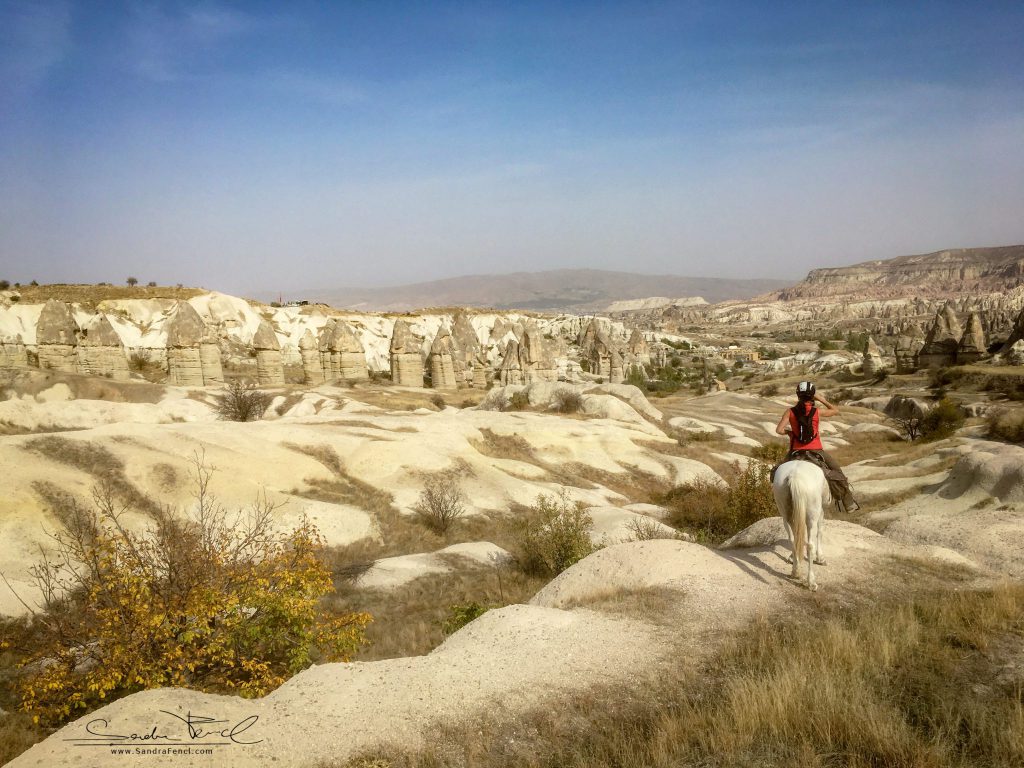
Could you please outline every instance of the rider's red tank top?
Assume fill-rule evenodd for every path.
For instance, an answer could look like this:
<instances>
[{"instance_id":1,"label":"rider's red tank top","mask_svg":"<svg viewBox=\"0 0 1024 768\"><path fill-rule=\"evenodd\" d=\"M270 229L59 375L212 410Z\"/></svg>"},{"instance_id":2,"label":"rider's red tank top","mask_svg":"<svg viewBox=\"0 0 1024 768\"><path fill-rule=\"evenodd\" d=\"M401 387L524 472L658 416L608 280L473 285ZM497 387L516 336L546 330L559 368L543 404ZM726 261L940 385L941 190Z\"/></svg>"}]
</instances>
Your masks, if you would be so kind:
<instances>
[{"instance_id":1,"label":"rider's red tank top","mask_svg":"<svg viewBox=\"0 0 1024 768\"><path fill-rule=\"evenodd\" d=\"M801 443L797 442L798 426L795 415L792 409L789 410L789 422L791 431L790 436L790 450L824 450L821 441L819 431L819 414L815 407L812 419L814 436L812 440L806 443ZM806 413L815 406L809 401L804 401L798 405L803 405Z\"/></svg>"}]
</instances>

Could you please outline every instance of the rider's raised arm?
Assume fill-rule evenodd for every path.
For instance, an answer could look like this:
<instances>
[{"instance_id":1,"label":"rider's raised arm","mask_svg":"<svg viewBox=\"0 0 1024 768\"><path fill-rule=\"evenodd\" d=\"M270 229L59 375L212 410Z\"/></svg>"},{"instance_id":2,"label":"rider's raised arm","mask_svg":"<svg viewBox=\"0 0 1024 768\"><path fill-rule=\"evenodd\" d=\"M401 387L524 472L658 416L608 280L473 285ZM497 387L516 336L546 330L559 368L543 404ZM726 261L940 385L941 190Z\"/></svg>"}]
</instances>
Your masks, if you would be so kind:
<instances>
[{"instance_id":1,"label":"rider's raised arm","mask_svg":"<svg viewBox=\"0 0 1024 768\"><path fill-rule=\"evenodd\" d=\"M819 408L819 417L829 417L837 415L840 412L838 407L830 403L819 394L815 394L814 398L824 408Z\"/></svg>"}]
</instances>

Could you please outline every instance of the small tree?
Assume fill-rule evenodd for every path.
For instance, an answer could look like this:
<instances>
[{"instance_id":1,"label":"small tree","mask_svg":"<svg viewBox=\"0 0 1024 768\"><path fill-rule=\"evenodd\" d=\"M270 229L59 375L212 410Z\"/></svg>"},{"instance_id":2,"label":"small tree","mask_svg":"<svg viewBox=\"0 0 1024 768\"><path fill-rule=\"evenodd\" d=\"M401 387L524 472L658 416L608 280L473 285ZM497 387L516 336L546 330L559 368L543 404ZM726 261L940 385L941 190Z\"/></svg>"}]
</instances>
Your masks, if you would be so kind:
<instances>
[{"instance_id":1,"label":"small tree","mask_svg":"<svg viewBox=\"0 0 1024 768\"><path fill-rule=\"evenodd\" d=\"M129 531L109 483L94 488L94 506L87 509L68 497L56 511L64 527L53 536L54 550L31 571L43 597L42 612L33 610L33 638L17 685L23 709L38 722L58 724L126 694L150 688L180 687L261 697L313 661L315 653L328 660L348 660L363 642L363 630L371 617L360 612L331 618L319 610L319 598L333 589L330 570L322 562L323 539L306 518L289 534L274 532L271 503L262 497L250 510L227 513L208 490L211 472L195 457L196 506L191 516L165 509L152 515L153 523L145 532Z\"/></svg>"},{"instance_id":2,"label":"small tree","mask_svg":"<svg viewBox=\"0 0 1024 768\"><path fill-rule=\"evenodd\" d=\"M445 535L459 517L465 513L464 496L457 480L451 472L445 472L433 476L427 479L414 510L423 523L440 535Z\"/></svg>"},{"instance_id":3,"label":"small tree","mask_svg":"<svg viewBox=\"0 0 1024 768\"><path fill-rule=\"evenodd\" d=\"M147 287L156 287L157 285L158 284L154 281L151 281L147 283Z\"/></svg>"},{"instance_id":4,"label":"small tree","mask_svg":"<svg viewBox=\"0 0 1024 768\"><path fill-rule=\"evenodd\" d=\"M272 400L270 395L260 390L249 380L233 379L227 382L224 392L216 398L215 410L221 419L242 422L260 419Z\"/></svg>"},{"instance_id":5,"label":"small tree","mask_svg":"<svg viewBox=\"0 0 1024 768\"><path fill-rule=\"evenodd\" d=\"M129 276L126 281L128 287L135 287L139 282L137 278L132 276Z\"/></svg>"},{"instance_id":6,"label":"small tree","mask_svg":"<svg viewBox=\"0 0 1024 768\"><path fill-rule=\"evenodd\" d=\"M552 399L555 410L560 413L575 413L580 412L583 408L583 401L581 393L574 389L569 387L560 387L554 393Z\"/></svg>"},{"instance_id":7,"label":"small tree","mask_svg":"<svg viewBox=\"0 0 1024 768\"><path fill-rule=\"evenodd\" d=\"M7 290L10 286L10 285L9 281L5 280L0 280L0 290Z\"/></svg>"}]
</instances>

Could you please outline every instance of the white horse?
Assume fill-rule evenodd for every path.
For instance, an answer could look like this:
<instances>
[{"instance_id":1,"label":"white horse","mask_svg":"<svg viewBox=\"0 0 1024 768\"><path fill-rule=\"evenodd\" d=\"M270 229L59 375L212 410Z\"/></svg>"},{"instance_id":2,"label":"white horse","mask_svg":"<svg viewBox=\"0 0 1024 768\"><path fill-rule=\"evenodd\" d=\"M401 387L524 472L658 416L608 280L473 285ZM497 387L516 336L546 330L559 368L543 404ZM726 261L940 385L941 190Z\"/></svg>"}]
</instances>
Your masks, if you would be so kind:
<instances>
[{"instance_id":1,"label":"white horse","mask_svg":"<svg viewBox=\"0 0 1024 768\"><path fill-rule=\"evenodd\" d=\"M831 494L824 472L817 466L807 461L797 460L783 463L776 471L773 483L773 492L776 503L792 545L792 578L799 578L800 558L807 556L807 586L812 591L817 591L817 584L813 572L813 564L826 565L821 543L821 537L824 524L824 507L831 502Z\"/></svg>"}]
</instances>

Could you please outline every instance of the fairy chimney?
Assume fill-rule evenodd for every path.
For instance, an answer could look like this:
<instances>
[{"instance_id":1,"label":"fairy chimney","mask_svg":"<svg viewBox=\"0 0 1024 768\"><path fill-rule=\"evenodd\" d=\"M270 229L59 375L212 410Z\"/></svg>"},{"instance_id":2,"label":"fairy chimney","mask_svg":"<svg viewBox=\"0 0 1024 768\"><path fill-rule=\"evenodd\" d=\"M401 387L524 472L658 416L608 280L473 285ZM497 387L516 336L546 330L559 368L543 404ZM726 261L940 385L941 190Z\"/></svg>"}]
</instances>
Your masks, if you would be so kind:
<instances>
[{"instance_id":1,"label":"fairy chimney","mask_svg":"<svg viewBox=\"0 0 1024 768\"><path fill-rule=\"evenodd\" d=\"M453 389L457 387L457 383L454 365L454 349L451 335L446 326L442 324L432 344L430 354L431 377L432 387L436 389Z\"/></svg>"},{"instance_id":2,"label":"fairy chimney","mask_svg":"<svg viewBox=\"0 0 1024 768\"><path fill-rule=\"evenodd\" d=\"M332 366L332 361L330 347L334 331L337 321L331 319L321 329L317 337L318 351L323 378L326 381L336 380L340 375L340 371L335 371Z\"/></svg>"},{"instance_id":3,"label":"fairy chimney","mask_svg":"<svg viewBox=\"0 0 1024 768\"><path fill-rule=\"evenodd\" d=\"M529 323L524 329L519 351L520 363L525 383L531 383L541 381L557 381L557 371L553 355L539 328L533 323Z\"/></svg>"},{"instance_id":4,"label":"fairy chimney","mask_svg":"<svg viewBox=\"0 0 1024 768\"><path fill-rule=\"evenodd\" d=\"M299 351L302 364L304 384L315 385L324 383L324 372L321 361L318 343L311 330L307 328L299 341Z\"/></svg>"},{"instance_id":5,"label":"fairy chimney","mask_svg":"<svg viewBox=\"0 0 1024 768\"><path fill-rule=\"evenodd\" d=\"M208 329L196 310L188 302L178 301L173 315L168 322L166 331L167 337L166 345L168 369L172 385L180 386L196 386L201 387L205 385L200 350L200 346L204 339L208 337Z\"/></svg>"},{"instance_id":6,"label":"fairy chimney","mask_svg":"<svg viewBox=\"0 0 1024 768\"><path fill-rule=\"evenodd\" d=\"M252 341L253 346L256 352L257 374L257 381L260 386L284 386L284 371L280 343L272 326L267 320L262 319Z\"/></svg>"},{"instance_id":7,"label":"fairy chimney","mask_svg":"<svg viewBox=\"0 0 1024 768\"><path fill-rule=\"evenodd\" d=\"M488 385L488 375L490 368L485 354L481 349L474 357L470 364L472 377L470 387L481 389L487 389Z\"/></svg>"},{"instance_id":8,"label":"fairy chimney","mask_svg":"<svg viewBox=\"0 0 1024 768\"><path fill-rule=\"evenodd\" d=\"M92 375L103 376L119 380L126 380L130 378L126 355L123 344L106 315L100 313L87 328L83 329L83 335L78 350L80 372Z\"/></svg>"},{"instance_id":9,"label":"fairy chimney","mask_svg":"<svg viewBox=\"0 0 1024 768\"><path fill-rule=\"evenodd\" d=\"M884 367L881 355L881 351L873 338L869 336L863 356L863 372L865 376L874 376L880 372Z\"/></svg>"},{"instance_id":10,"label":"fairy chimney","mask_svg":"<svg viewBox=\"0 0 1024 768\"><path fill-rule=\"evenodd\" d=\"M509 340L506 346L502 361L499 370L499 378L500 382L503 386L524 384L523 375L520 360L520 346L518 342L514 340Z\"/></svg>"},{"instance_id":11,"label":"fairy chimney","mask_svg":"<svg viewBox=\"0 0 1024 768\"><path fill-rule=\"evenodd\" d=\"M638 329L634 329L629 340L627 345L631 358L630 362L637 365L644 366L650 365L652 361L650 347L642 332Z\"/></svg>"},{"instance_id":12,"label":"fairy chimney","mask_svg":"<svg viewBox=\"0 0 1024 768\"><path fill-rule=\"evenodd\" d=\"M330 348L331 370L335 378L350 381L364 380L368 378L368 371L364 347L348 324L339 320L335 325L331 335Z\"/></svg>"},{"instance_id":13,"label":"fairy chimney","mask_svg":"<svg viewBox=\"0 0 1024 768\"><path fill-rule=\"evenodd\" d=\"M915 372L919 368L918 354L923 345L924 334L919 325L912 323L897 338L895 346L896 374L907 374Z\"/></svg>"},{"instance_id":14,"label":"fairy chimney","mask_svg":"<svg viewBox=\"0 0 1024 768\"><path fill-rule=\"evenodd\" d=\"M74 373L78 370L77 349L79 329L68 304L51 298L44 306L37 322L37 353L40 368Z\"/></svg>"},{"instance_id":15,"label":"fairy chimney","mask_svg":"<svg viewBox=\"0 0 1024 768\"><path fill-rule=\"evenodd\" d=\"M467 315L463 312L458 312L455 317L452 330L452 337L454 352L454 364L457 381L473 387L473 370L474 360L481 347L478 336Z\"/></svg>"},{"instance_id":16,"label":"fairy chimney","mask_svg":"<svg viewBox=\"0 0 1024 768\"><path fill-rule=\"evenodd\" d=\"M404 386L423 387L424 381L424 373L423 360L421 354L421 343L404 320L399 320L395 322L390 348L390 358L393 383Z\"/></svg>"},{"instance_id":17,"label":"fairy chimney","mask_svg":"<svg viewBox=\"0 0 1024 768\"><path fill-rule=\"evenodd\" d=\"M957 351L957 362L963 364L975 362L987 353L987 344L985 332L978 312L971 312L964 333L960 340Z\"/></svg>"},{"instance_id":18,"label":"fairy chimney","mask_svg":"<svg viewBox=\"0 0 1024 768\"><path fill-rule=\"evenodd\" d=\"M934 368L952 365L956 360L957 351L962 333L961 327L951 304L947 304L937 314L925 338L924 344L918 355L919 365L923 367Z\"/></svg>"},{"instance_id":19,"label":"fairy chimney","mask_svg":"<svg viewBox=\"0 0 1024 768\"><path fill-rule=\"evenodd\" d=\"M220 347L212 333L208 328L207 333L200 341L199 350L201 368L205 385L207 386L223 384L224 380Z\"/></svg>"}]
</instances>

